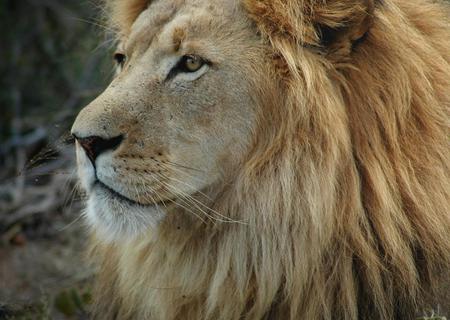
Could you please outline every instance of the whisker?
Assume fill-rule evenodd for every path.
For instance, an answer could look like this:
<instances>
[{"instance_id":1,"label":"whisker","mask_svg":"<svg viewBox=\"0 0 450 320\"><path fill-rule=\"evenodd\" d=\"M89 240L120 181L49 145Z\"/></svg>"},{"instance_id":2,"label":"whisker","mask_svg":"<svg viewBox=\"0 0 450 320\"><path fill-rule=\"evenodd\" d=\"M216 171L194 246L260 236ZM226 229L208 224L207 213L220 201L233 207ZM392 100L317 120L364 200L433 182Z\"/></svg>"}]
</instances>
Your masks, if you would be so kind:
<instances>
[{"instance_id":1,"label":"whisker","mask_svg":"<svg viewBox=\"0 0 450 320\"><path fill-rule=\"evenodd\" d=\"M198 209L204 214L208 217L212 218L216 221L228 223L235 223L248 224L242 221L238 221L231 218L223 215L215 210L209 207L197 199L196 199L190 195L179 189L167 183L165 183L166 186L172 189L173 189L174 195L178 197L181 196L183 197L185 201L189 201ZM198 205L199 205L217 215L225 220L215 217L212 216L199 207ZM173 178L169 177L165 176L160 173L156 173L158 174L162 177L171 179Z\"/></svg>"},{"instance_id":2,"label":"whisker","mask_svg":"<svg viewBox=\"0 0 450 320\"><path fill-rule=\"evenodd\" d=\"M182 184L190 188L195 189L193 186L184 181L182 181L172 177L164 175L163 173L159 173L162 175L166 178L173 180ZM210 198L210 197L201 191L195 191L205 197L207 200L212 201L214 200ZM171 167L170 169L172 169ZM190 179L190 176L189 177Z\"/></svg>"},{"instance_id":3,"label":"whisker","mask_svg":"<svg viewBox=\"0 0 450 320\"><path fill-rule=\"evenodd\" d=\"M63 227L57 230L57 232L61 232L66 230L68 229L76 223L81 219L83 218L83 215L81 214L79 215L72 221Z\"/></svg>"},{"instance_id":4,"label":"whisker","mask_svg":"<svg viewBox=\"0 0 450 320\"><path fill-rule=\"evenodd\" d=\"M197 209L209 219L213 224L217 221L224 222L217 219L215 218L203 210L197 205L188 198L180 194L180 190L178 190L172 186L166 183L164 183L166 187L171 189L173 190L168 190L171 194L177 198L177 200L182 201L185 205L189 206L194 207Z\"/></svg>"},{"instance_id":5,"label":"whisker","mask_svg":"<svg viewBox=\"0 0 450 320\"><path fill-rule=\"evenodd\" d=\"M194 215L204 223L206 223L206 221L194 211L183 205L174 200L169 198L168 201L169 201L191 213Z\"/></svg>"},{"instance_id":6,"label":"whisker","mask_svg":"<svg viewBox=\"0 0 450 320\"><path fill-rule=\"evenodd\" d=\"M114 33L115 31L114 29L106 25L99 22L100 21L90 20L84 19L76 17L71 18L76 21L83 22L102 29L109 32Z\"/></svg>"},{"instance_id":7,"label":"whisker","mask_svg":"<svg viewBox=\"0 0 450 320\"><path fill-rule=\"evenodd\" d=\"M135 190L137 199L139 203L142 203L142 199L140 197L140 193L137 189L136 185L133 185Z\"/></svg>"},{"instance_id":8,"label":"whisker","mask_svg":"<svg viewBox=\"0 0 450 320\"><path fill-rule=\"evenodd\" d=\"M180 190L179 191L184 193L187 196L191 198L191 199L199 204L208 210L227 220L230 220L227 222L233 222L238 223L247 224L246 222L238 220L235 220L222 214L215 210L211 208L199 200L184 192ZM196 189L193 186L185 182L169 176L159 173L162 177L181 183L187 186L192 189ZM195 191L209 200L211 201L213 200L201 191Z\"/></svg>"},{"instance_id":9,"label":"whisker","mask_svg":"<svg viewBox=\"0 0 450 320\"><path fill-rule=\"evenodd\" d=\"M174 187L162 180L156 179L156 181L164 186L168 192L169 192L174 196L178 198L179 198L181 190L178 190ZM184 199L186 201L182 202L188 205L193 205L208 217L208 218L213 219L210 215L205 212L194 203L193 202L189 203L188 199ZM160 174L159 173L160 177L165 178ZM155 173L153 174L157 175L159 174ZM184 200L183 199L179 199L182 200Z\"/></svg>"},{"instance_id":10,"label":"whisker","mask_svg":"<svg viewBox=\"0 0 450 320\"><path fill-rule=\"evenodd\" d=\"M159 208L158 204L157 206L158 201L155 200L151 194L152 193L156 195L160 200L166 209L166 205L162 200L162 199L156 189L154 189L151 185L146 183L146 179L142 178L144 177L138 177L138 182L142 188L143 189L144 197L148 197L155 207ZM138 198L138 201L141 202L139 195L139 191L137 190L135 181L130 181L132 185L134 185ZM147 189L151 189L148 192Z\"/></svg>"},{"instance_id":11,"label":"whisker","mask_svg":"<svg viewBox=\"0 0 450 320\"><path fill-rule=\"evenodd\" d=\"M197 177L179 167L172 165L166 165L168 164L161 162L157 162L161 165L160 166L166 169L172 170L177 172L185 176L189 179L199 181L197 182L204 183L205 181L205 180L199 177Z\"/></svg>"},{"instance_id":12,"label":"whisker","mask_svg":"<svg viewBox=\"0 0 450 320\"><path fill-rule=\"evenodd\" d=\"M155 200L147 190L146 192L147 186L150 190L150 191L154 193L161 201L164 207L167 208L165 203L162 200L159 194L156 189L153 188L149 185L145 183L141 177L141 181L144 191L144 193L147 197L148 195L151 201L152 201L155 206L157 206L157 201L155 201Z\"/></svg>"},{"instance_id":13,"label":"whisker","mask_svg":"<svg viewBox=\"0 0 450 320\"><path fill-rule=\"evenodd\" d=\"M181 204L174 200L169 198L167 201L169 201L191 213L201 220L204 223L206 223L206 221L194 211L187 207ZM146 182L146 180L142 177L141 176L141 181ZM158 180L160 179L157 179L153 181L158 181L156 182L161 183L163 182ZM161 199L161 201L163 204L164 206L164 200ZM158 195L159 194L155 192L155 194L156 194ZM168 191L170 191L169 189Z\"/></svg>"},{"instance_id":14,"label":"whisker","mask_svg":"<svg viewBox=\"0 0 450 320\"><path fill-rule=\"evenodd\" d=\"M71 188L71 190L68 194L67 198L64 203L63 205L64 209L69 209L66 211L71 212L72 206L75 199L76 193L76 192L79 188L80 182L78 181L76 181ZM65 189L70 185L71 180L72 179L68 178L64 188ZM74 168L70 176L73 177L75 173L75 169ZM70 204L68 206L68 204L70 200ZM64 192L64 194L66 194L65 190Z\"/></svg>"},{"instance_id":15,"label":"whisker","mask_svg":"<svg viewBox=\"0 0 450 320\"><path fill-rule=\"evenodd\" d=\"M167 160L166 159L164 163L179 167L186 169L195 171L204 173L204 171L196 168L189 167L185 165L182 165L172 161Z\"/></svg>"}]
</instances>

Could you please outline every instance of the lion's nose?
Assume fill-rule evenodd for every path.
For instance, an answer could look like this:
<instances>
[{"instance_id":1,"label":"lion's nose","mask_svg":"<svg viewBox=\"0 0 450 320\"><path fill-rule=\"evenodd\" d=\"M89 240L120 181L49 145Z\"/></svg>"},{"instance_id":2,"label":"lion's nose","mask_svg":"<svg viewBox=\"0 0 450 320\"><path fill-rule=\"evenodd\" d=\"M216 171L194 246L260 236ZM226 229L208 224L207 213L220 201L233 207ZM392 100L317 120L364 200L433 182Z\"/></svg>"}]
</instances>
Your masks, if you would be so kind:
<instances>
[{"instance_id":1,"label":"lion's nose","mask_svg":"<svg viewBox=\"0 0 450 320\"><path fill-rule=\"evenodd\" d=\"M81 146L85 151L88 157L95 166L95 161L98 156L102 153L109 150L113 150L117 148L121 143L123 139L122 135L107 139L97 136L92 136L81 138L75 135L74 136L75 138Z\"/></svg>"}]
</instances>

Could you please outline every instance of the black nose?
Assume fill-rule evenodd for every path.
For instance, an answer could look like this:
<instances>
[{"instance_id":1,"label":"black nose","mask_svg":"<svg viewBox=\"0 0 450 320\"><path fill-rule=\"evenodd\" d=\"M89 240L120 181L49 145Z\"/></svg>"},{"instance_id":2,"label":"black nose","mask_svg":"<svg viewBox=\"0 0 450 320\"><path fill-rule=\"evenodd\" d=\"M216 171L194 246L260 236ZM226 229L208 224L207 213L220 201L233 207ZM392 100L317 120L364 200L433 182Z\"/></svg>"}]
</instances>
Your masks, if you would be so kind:
<instances>
[{"instance_id":1,"label":"black nose","mask_svg":"<svg viewBox=\"0 0 450 320\"><path fill-rule=\"evenodd\" d=\"M79 143L85 151L88 157L95 166L95 161L98 156L102 153L108 150L113 150L117 148L121 143L123 139L122 135L115 137L107 139L102 138L97 136L91 136L83 138L74 135L75 138Z\"/></svg>"}]
</instances>

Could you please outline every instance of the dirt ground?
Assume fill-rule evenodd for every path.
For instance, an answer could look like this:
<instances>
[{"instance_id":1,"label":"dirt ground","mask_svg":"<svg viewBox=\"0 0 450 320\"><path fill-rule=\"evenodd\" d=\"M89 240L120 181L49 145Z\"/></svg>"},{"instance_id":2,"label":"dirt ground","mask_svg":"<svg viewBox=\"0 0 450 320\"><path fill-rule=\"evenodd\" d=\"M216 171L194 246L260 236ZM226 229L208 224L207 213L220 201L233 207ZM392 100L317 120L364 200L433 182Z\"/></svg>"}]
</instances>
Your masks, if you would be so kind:
<instances>
[{"instance_id":1,"label":"dirt ground","mask_svg":"<svg viewBox=\"0 0 450 320\"><path fill-rule=\"evenodd\" d=\"M76 179L73 167L73 146L66 146L61 150L55 151L55 156L34 167L0 181L0 319L87 319L87 313L90 297L90 284L93 274L83 256L84 246L87 235L81 218L82 206L81 196L76 190Z\"/></svg>"},{"instance_id":2,"label":"dirt ground","mask_svg":"<svg viewBox=\"0 0 450 320\"><path fill-rule=\"evenodd\" d=\"M50 239L41 239L28 242L18 245L13 245L0 248L0 301L3 305L5 315L8 311L17 319L27 307L35 308L24 314L39 318L65 319L80 318L84 314L82 296L90 293L87 284L93 273L83 263L82 253L84 234L78 223L72 225ZM77 305L77 297L82 300L81 305ZM2 312L0 308L0 320Z\"/></svg>"}]
</instances>

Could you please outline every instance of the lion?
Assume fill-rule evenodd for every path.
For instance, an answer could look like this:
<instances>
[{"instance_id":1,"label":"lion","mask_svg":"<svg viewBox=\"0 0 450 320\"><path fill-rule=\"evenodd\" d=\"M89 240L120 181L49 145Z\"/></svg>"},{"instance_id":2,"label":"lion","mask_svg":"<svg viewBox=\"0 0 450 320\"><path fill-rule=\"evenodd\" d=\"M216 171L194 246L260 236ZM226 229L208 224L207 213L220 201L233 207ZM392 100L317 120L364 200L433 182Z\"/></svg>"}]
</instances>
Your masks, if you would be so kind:
<instances>
[{"instance_id":1,"label":"lion","mask_svg":"<svg viewBox=\"0 0 450 320\"><path fill-rule=\"evenodd\" d=\"M114 57L119 71L107 89L79 113L72 130L76 143L79 178L88 198L84 217L90 233L90 259L98 269L93 318L108 319L410 319L424 312L427 305L445 314L450 298L439 296L439 285L445 284L450 262L450 36L448 8L444 2L423 0L109 0L105 5L119 43Z\"/></svg>"}]
</instances>

